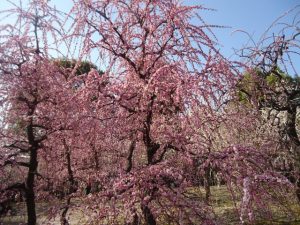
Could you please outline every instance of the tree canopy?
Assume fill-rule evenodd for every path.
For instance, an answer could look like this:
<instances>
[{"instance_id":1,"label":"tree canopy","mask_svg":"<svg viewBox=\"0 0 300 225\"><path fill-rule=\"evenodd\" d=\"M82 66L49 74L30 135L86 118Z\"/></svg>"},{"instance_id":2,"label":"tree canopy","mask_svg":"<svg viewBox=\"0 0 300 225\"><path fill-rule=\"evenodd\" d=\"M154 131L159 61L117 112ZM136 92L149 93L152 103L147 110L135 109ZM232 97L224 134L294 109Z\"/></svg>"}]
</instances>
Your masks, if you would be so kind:
<instances>
[{"instance_id":1,"label":"tree canopy","mask_svg":"<svg viewBox=\"0 0 300 225\"><path fill-rule=\"evenodd\" d=\"M56 198L61 200L62 206L50 209L49 220L59 215L61 224L67 225L73 199L85 207L85 215L89 217L89 223L138 225L175 224L223 224L223 218L219 217L211 205L210 187L217 179L229 190L241 223L254 223L257 218L271 216L273 206L280 206L287 193L300 199L300 147L296 124L299 90L298 78L291 77L279 69L283 54L289 54L290 45L295 49L298 36L294 34L290 39L278 36L267 46L262 46L259 50L248 48L248 61L232 62L221 54L211 30L213 26L207 25L201 13L205 8L201 6L188 6L177 0L74 0L70 12L65 14L50 5L48 1L33 0L25 7L13 4L14 10L1 12L8 17L12 12L17 18L17 23L1 26L0 51L1 106L0 159L0 202L11 200L19 192L24 196L27 209L27 224L37 225L36 200L50 201ZM288 111L284 133L264 121L260 111L261 107L269 107L279 111ZM103 72L90 60L95 54L103 61ZM288 160L288 168L279 169L281 161L282 151ZM63 54L62 48L67 48L64 57L55 59L50 55L56 53ZM199 185L204 187L206 195L194 194Z\"/></svg>"}]
</instances>

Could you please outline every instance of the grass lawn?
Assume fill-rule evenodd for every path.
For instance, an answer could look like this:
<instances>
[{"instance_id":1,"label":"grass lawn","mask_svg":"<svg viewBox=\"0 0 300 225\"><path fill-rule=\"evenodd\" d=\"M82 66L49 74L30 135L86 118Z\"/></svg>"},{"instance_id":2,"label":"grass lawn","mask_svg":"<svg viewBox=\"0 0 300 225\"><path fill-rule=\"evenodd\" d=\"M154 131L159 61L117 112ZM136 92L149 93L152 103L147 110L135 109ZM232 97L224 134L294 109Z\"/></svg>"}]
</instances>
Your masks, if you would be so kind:
<instances>
[{"instance_id":1,"label":"grass lawn","mask_svg":"<svg viewBox=\"0 0 300 225\"><path fill-rule=\"evenodd\" d=\"M271 224L274 225L300 225L300 206L292 194L287 194L286 198L281 199L280 206L271 205L269 209L272 212L269 218L265 218L265 216L258 216L254 224L259 225ZM240 224L240 221L237 208L239 208L239 202L234 203L232 200L232 196L225 186L218 187L214 185L211 189L211 200L210 198L211 205L217 217L221 219L222 224L229 225ZM257 215L263 214L264 210L257 208L255 212L256 216ZM204 189L199 188L195 191L204 195Z\"/></svg>"},{"instance_id":2,"label":"grass lawn","mask_svg":"<svg viewBox=\"0 0 300 225\"><path fill-rule=\"evenodd\" d=\"M238 213L236 208L240 204L237 202L235 207L235 204L232 200L230 192L223 186L219 187L215 186L211 188L211 205L217 218L220 218L221 224L230 225L240 224ZM287 195L285 199L282 200L282 207L270 205L270 211L272 211L272 217L267 218L259 217L254 224L261 225L269 224L280 225L300 225L300 206L291 195ZM26 222L26 218L25 203L20 203L13 206L13 215L0 218L0 225L15 225ZM59 220L59 216L49 221L47 214L48 209L51 207L62 203L60 202L52 202L50 203L37 203L37 210L38 224L44 225L45 224L54 224L52 225L60 224ZM80 206L72 209L68 215L70 224L73 225L81 225L87 223L88 219L85 210L85 206ZM190 193L197 195L204 195L204 190L201 188L193 188ZM255 213L260 214L264 209L256 209ZM78 204L78 200L74 201Z\"/></svg>"}]
</instances>

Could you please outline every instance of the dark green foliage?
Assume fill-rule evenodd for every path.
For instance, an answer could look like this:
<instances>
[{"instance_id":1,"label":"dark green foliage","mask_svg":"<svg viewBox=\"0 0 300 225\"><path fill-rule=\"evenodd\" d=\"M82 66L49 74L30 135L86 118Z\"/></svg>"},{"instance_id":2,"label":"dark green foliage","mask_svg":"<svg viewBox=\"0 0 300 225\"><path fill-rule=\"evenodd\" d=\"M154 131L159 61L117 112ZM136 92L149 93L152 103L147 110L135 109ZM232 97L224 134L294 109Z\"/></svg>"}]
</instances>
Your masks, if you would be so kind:
<instances>
[{"instance_id":1,"label":"dark green foliage","mask_svg":"<svg viewBox=\"0 0 300 225\"><path fill-rule=\"evenodd\" d=\"M96 65L90 62L86 61L82 61L77 68L75 73L78 77L78 75L86 74L92 70L90 69L96 69L101 76L104 72L98 69ZM72 60L68 59L58 59L54 61L60 66L67 69L74 69L76 65L77 61L73 59Z\"/></svg>"},{"instance_id":2,"label":"dark green foliage","mask_svg":"<svg viewBox=\"0 0 300 225\"><path fill-rule=\"evenodd\" d=\"M292 77L286 74L278 68L273 68L269 73L265 73L258 69L254 69L250 71L246 72L237 85L237 95L238 101L246 105L250 102L250 100L255 98L257 103L264 103L270 99L272 99L275 95L279 95L283 93L286 89L290 90L295 89L300 85L300 80L298 76Z\"/></svg>"}]
</instances>

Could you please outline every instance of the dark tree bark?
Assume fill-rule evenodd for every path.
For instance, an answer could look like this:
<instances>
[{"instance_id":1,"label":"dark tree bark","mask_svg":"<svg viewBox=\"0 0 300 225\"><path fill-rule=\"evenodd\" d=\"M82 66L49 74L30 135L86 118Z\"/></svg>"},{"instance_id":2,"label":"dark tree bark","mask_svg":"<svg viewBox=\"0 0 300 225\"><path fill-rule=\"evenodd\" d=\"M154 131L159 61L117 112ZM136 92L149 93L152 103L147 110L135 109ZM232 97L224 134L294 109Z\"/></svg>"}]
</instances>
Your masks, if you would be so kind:
<instances>
[{"instance_id":1,"label":"dark tree bark","mask_svg":"<svg viewBox=\"0 0 300 225\"><path fill-rule=\"evenodd\" d=\"M135 150L136 141L134 140L130 143L127 159L127 165L125 171L127 173L129 173L131 171L133 164L132 160L133 156L134 148Z\"/></svg>"},{"instance_id":2,"label":"dark tree bark","mask_svg":"<svg viewBox=\"0 0 300 225\"><path fill-rule=\"evenodd\" d=\"M152 140L151 136L150 135L152 122L152 118L153 114L152 109L154 102L154 101L156 98L156 96L154 94L151 98L149 105L149 107L145 122L144 122L143 141L146 147L146 148L147 157L148 165L156 164L155 163L154 157L157 151L160 147L160 145Z\"/></svg>"},{"instance_id":3,"label":"dark tree bark","mask_svg":"<svg viewBox=\"0 0 300 225\"><path fill-rule=\"evenodd\" d=\"M148 205L144 204L142 204L141 208L143 213L146 225L156 225L156 223L155 218L150 209Z\"/></svg>"},{"instance_id":4,"label":"dark tree bark","mask_svg":"<svg viewBox=\"0 0 300 225\"><path fill-rule=\"evenodd\" d=\"M211 194L210 185L211 181L210 170L211 172L210 167L206 168L205 171L204 183L205 191L205 200L208 204L209 203Z\"/></svg>"},{"instance_id":5,"label":"dark tree bark","mask_svg":"<svg viewBox=\"0 0 300 225\"><path fill-rule=\"evenodd\" d=\"M66 217L68 211L70 207L71 197L70 195L75 192L76 192L77 188L76 185L72 168L71 159L71 150L69 146L67 144L65 139L63 139L63 143L65 148L65 153L67 165L68 177L68 186L69 184L68 191L67 195L68 194L66 203L64 207L63 208L62 213L60 219L61 225L69 225L69 223Z\"/></svg>"},{"instance_id":6,"label":"dark tree bark","mask_svg":"<svg viewBox=\"0 0 300 225\"><path fill-rule=\"evenodd\" d=\"M67 144L65 139L63 139L63 143L65 148L65 153L67 165L68 177L69 187L68 194L70 194L76 191L74 176L72 168L71 155L71 150L69 146Z\"/></svg>"},{"instance_id":7,"label":"dark tree bark","mask_svg":"<svg viewBox=\"0 0 300 225\"><path fill-rule=\"evenodd\" d=\"M160 146L159 144L154 142L152 139L150 134L151 132L152 118L153 114L152 109L156 96L153 94L150 101L148 110L145 122L144 121L143 140L144 144L146 148L147 160L148 165L152 165L156 163L154 159L154 157L156 153ZM156 225L156 220L149 207L148 204L142 203L141 208L145 221L146 225Z\"/></svg>"},{"instance_id":8,"label":"dark tree bark","mask_svg":"<svg viewBox=\"0 0 300 225\"><path fill-rule=\"evenodd\" d=\"M100 169L99 158L97 149L93 146L93 150L95 163L95 169L98 170Z\"/></svg>"},{"instance_id":9,"label":"dark tree bark","mask_svg":"<svg viewBox=\"0 0 300 225\"><path fill-rule=\"evenodd\" d=\"M63 208L62 213L60 219L60 221L61 225L69 225L69 223L66 217L67 213L68 212L71 200L71 198L72 197L68 196L66 204Z\"/></svg>"},{"instance_id":10,"label":"dark tree bark","mask_svg":"<svg viewBox=\"0 0 300 225\"><path fill-rule=\"evenodd\" d=\"M36 217L35 200L34 185L36 172L37 172L38 163L37 158L37 152L39 148L39 142L35 140L33 125L32 119L31 119L28 126L27 127L27 137L30 145L29 152L30 152L29 167L25 185L26 201L28 221L28 225L35 225L36 223ZM30 111L29 115L32 116L34 111L34 106Z\"/></svg>"}]
</instances>

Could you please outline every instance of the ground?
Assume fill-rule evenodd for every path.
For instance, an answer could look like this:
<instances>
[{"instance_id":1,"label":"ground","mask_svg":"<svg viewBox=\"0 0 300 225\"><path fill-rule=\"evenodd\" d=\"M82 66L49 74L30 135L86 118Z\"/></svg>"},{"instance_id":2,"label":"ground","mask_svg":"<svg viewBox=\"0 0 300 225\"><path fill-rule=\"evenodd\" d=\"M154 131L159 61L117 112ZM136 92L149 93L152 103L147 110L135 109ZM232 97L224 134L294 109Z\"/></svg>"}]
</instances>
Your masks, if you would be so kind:
<instances>
[{"instance_id":1,"label":"ground","mask_svg":"<svg viewBox=\"0 0 300 225\"><path fill-rule=\"evenodd\" d=\"M231 225L240 224L239 218L237 214L237 210L233 201L230 193L225 186L218 187L216 186L212 188L211 205L215 213L220 220L222 224L227 225ZM288 195L283 201L282 207L271 206L272 215L273 216L267 219L265 218L258 218L255 224L258 225L272 224L273 225L295 225L300 224L300 205L293 199L292 195ZM26 218L25 203L20 203L13 206L13 215L0 218L0 224L6 225L10 225L25 224ZM59 225L59 216L49 221L48 217L49 213L49 209L57 204L62 204L56 201L57 202L45 203L37 202L38 224L42 225L47 224L55 225ZM69 215L69 219L70 225L81 225L87 223L88 219L85 215L84 211L86 207L82 206L72 210ZM198 195L204 195L204 190L201 188L193 188L192 193ZM78 199L72 202L78 204ZM257 214L262 209L258 209ZM236 203L238 208L238 203Z\"/></svg>"}]
</instances>

